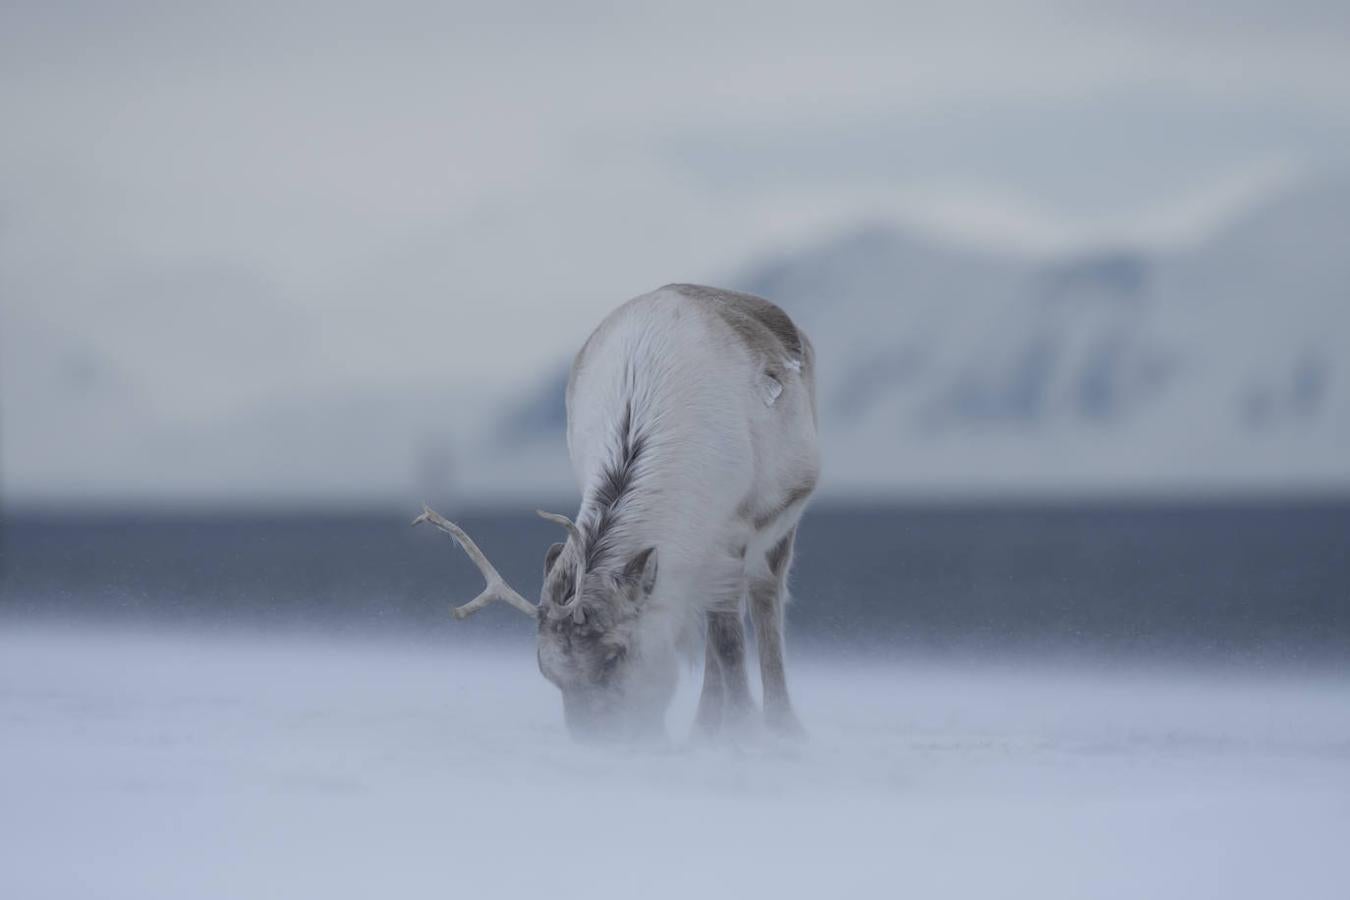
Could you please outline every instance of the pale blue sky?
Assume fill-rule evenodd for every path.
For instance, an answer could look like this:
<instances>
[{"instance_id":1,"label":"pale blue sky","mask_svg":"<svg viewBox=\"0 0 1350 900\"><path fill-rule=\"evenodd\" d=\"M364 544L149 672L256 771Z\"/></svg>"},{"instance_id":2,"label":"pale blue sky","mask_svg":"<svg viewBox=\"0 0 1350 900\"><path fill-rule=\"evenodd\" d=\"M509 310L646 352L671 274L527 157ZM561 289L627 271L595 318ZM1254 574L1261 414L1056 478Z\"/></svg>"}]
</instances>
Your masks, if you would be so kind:
<instances>
[{"instance_id":1,"label":"pale blue sky","mask_svg":"<svg viewBox=\"0 0 1350 900\"><path fill-rule=\"evenodd\" d=\"M1343 168L1350 157L1350 23L1343 3L1004 3L681 4L675 13L632 4L504 4L6 4L0 15L0 315L27 353L6 352L7 404L57 409L43 390L52 373L18 368L76 350L155 422L187 422L237 414L284 392L304 397L366 386L470 381L519 388L577 344L606 308L669 280L721 280L761 254L781 251L863 221L890 221L1037 254L1115 242L1164 245L1198 239L1239 209L1291 179Z\"/></svg>"}]
</instances>

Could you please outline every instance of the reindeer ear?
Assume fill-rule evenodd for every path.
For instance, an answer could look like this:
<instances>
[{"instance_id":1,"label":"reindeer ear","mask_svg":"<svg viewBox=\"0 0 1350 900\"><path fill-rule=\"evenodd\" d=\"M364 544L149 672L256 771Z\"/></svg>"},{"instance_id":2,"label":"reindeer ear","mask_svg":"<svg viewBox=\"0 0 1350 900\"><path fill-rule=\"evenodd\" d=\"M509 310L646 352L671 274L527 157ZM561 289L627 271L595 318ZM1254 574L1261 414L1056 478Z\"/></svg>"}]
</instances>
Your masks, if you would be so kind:
<instances>
[{"instance_id":1,"label":"reindeer ear","mask_svg":"<svg viewBox=\"0 0 1350 900\"><path fill-rule=\"evenodd\" d=\"M563 542L558 542L551 545L546 555L544 570L545 577L547 577L565 546Z\"/></svg>"},{"instance_id":2,"label":"reindeer ear","mask_svg":"<svg viewBox=\"0 0 1350 900\"><path fill-rule=\"evenodd\" d=\"M657 576L657 559L655 547L648 547L637 554L629 561L624 571L625 576L640 583L642 597L649 596L654 588Z\"/></svg>"}]
</instances>

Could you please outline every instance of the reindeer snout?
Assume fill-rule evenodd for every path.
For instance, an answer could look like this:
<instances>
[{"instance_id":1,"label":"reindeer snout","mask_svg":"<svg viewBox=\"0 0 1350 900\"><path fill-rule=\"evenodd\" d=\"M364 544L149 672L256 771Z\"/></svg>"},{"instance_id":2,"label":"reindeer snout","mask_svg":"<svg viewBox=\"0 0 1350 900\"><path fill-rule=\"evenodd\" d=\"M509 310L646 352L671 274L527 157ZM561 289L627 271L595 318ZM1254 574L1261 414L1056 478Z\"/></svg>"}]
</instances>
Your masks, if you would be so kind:
<instances>
[{"instance_id":1,"label":"reindeer snout","mask_svg":"<svg viewBox=\"0 0 1350 900\"><path fill-rule=\"evenodd\" d=\"M563 698L565 724L574 739L589 743L606 743L637 740L664 734L664 721L663 710L654 710L646 705L623 704L621 697L609 691L598 690L564 691Z\"/></svg>"}]
</instances>

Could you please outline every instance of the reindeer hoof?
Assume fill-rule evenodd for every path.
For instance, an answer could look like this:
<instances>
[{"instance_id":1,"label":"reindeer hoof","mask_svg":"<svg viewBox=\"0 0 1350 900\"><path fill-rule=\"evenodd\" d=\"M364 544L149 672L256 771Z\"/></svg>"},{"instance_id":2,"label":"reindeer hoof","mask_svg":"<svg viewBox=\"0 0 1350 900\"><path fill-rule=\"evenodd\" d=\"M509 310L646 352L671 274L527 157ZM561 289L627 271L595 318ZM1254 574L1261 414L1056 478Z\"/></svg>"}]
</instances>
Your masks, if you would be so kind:
<instances>
[{"instance_id":1,"label":"reindeer hoof","mask_svg":"<svg viewBox=\"0 0 1350 900\"><path fill-rule=\"evenodd\" d=\"M766 710L765 717L765 723L768 730L776 736L796 740L805 740L808 736L806 730L792 710L788 708L780 710Z\"/></svg>"}]
</instances>

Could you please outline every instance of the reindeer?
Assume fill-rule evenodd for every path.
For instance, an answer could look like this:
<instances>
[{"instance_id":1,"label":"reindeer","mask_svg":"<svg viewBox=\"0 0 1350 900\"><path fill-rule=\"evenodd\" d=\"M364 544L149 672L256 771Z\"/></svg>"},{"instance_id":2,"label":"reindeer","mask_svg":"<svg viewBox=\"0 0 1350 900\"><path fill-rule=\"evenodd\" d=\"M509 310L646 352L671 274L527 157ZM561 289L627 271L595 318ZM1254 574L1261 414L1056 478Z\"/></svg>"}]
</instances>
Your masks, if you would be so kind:
<instances>
[{"instance_id":1,"label":"reindeer","mask_svg":"<svg viewBox=\"0 0 1350 900\"><path fill-rule=\"evenodd\" d=\"M533 605L512 589L464 531L428 508L413 524L427 522L453 536L481 571L487 586L477 598L452 611L460 619L502 600L536 620L539 671L561 690L567 728L577 738L664 733L664 717L678 679L680 648L696 647L700 630L704 635L704 676L695 727L708 734L750 726L754 713L746 668L744 613L747 602L757 641L765 723L778 733L797 734L801 729L789 699L784 662L784 605L797 525L817 481L819 466L812 346L780 308L757 296L694 285L672 284L623 304L602 321L574 358L566 390L568 451L583 498L575 522L560 514L538 513L566 530L566 538L547 549L540 601Z\"/></svg>"}]
</instances>

